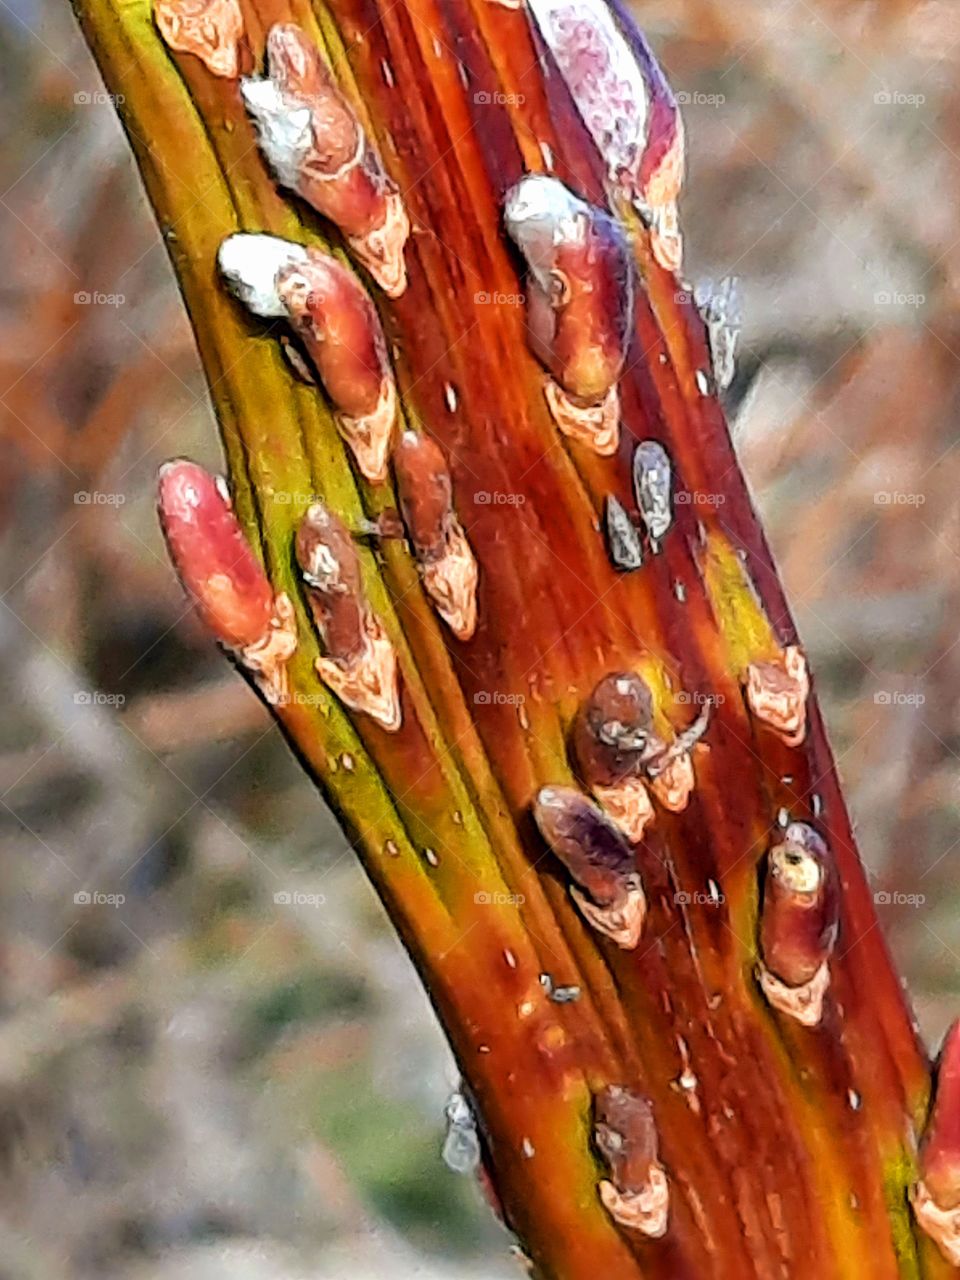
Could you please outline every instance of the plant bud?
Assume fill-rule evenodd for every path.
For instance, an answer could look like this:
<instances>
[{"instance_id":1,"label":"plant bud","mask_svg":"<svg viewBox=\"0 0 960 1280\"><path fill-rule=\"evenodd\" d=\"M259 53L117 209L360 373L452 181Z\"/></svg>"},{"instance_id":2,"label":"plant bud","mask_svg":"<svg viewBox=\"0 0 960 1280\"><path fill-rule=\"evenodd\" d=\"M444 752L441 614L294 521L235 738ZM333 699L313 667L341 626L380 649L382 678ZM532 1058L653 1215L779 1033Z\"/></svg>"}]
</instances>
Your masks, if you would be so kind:
<instances>
[{"instance_id":1,"label":"plant bud","mask_svg":"<svg viewBox=\"0 0 960 1280\"><path fill-rule=\"evenodd\" d=\"M838 930L838 907L834 865L828 847L812 828L802 823L789 824L781 840L767 855L760 923L761 985L771 1004L808 1026L817 1025L822 1013L822 1003L829 981L828 962L835 946Z\"/></svg>"},{"instance_id":2,"label":"plant bud","mask_svg":"<svg viewBox=\"0 0 960 1280\"><path fill-rule=\"evenodd\" d=\"M810 689L806 660L798 646L790 645L775 659L751 664L747 669L746 690L748 704L753 714L773 728L791 748L798 746L804 741L806 730L806 704Z\"/></svg>"},{"instance_id":3,"label":"plant bud","mask_svg":"<svg viewBox=\"0 0 960 1280\"><path fill-rule=\"evenodd\" d=\"M954 1266L960 1266L960 1022L955 1021L947 1032L940 1054L934 1082L933 1104L919 1156L919 1179L909 1193L918 1223L937 1244L946 1259Z\"/></svg>"},{"instance_id":4,"label":"plant bud","mask_svg":"<svg viewBox=\"0 0 960 1280\"><path fill-rule=\"evenodd\" d=\"M386 346L376 309L357 278L333 257L311 249L306 263L280 270L276 289L336 412L337 426L348 444L364 477L373 482L384 481L397 410L396 388L387 357Z\"/></svg>"},{"instance_id":5,"label":"plant bud","mask_svg":"<svg viewBox=\"0 0 960 1280\"><path fill-rule=\"evenodd\" d=\"M309 508L299 527L296 540L296 555L306 586L306 594L326 653L315 661L320 678L348 708L369 715L390 732L398 730L401 722L396 653L381 623L369 607L363 592L359 559L349 533L338 518L319 503Z\"/></svg>"},{"instance_id":6,"label":"plant bud","mask_svg":"<svg viewBox=\"0 0 960 1280\"><path fill-rule=\"evenodd\" d=\"M358 279L332 256L269 236L254 234L235 234L222 243L218 256L220 270L231 291L254 313L266 317L282 316L288 318L334 407L335 420L364 477L374 483L386 479L387 462L397 411L397 394L377 311Z\"/></svg>"},{"instance_id":7,"label":"plant bud","mask_svg":"<svg viewBox=\"0 0 960 1280\"><path fill-rule=\"evenodd\" d=\"M608 494L604 508L604 523L608 553L615 568L627 572L640 568L643 562L643 555L640 536L624 506L614 497Z\"/></svg>"},{"instance_id":8,"label":"plant bud","mask_svg":"<svg viewBox=\"0 0 960 1280\"><path fill-rule=\"evenodd\" d=\"M606 1086L597 1096L595 1102L595 1141L609 1168L611 1178L601 1182L599 1188L602 1201L616 1222L653 1238L662 1238L667 1228L669 1209L669 1189L665 1173L658 1159L659 1137L650 1104L644 1097L622 1086Z\"/></svg>"},{"instance_id":9,"label":"plant bud","mask_svg":"<svg viewBox=\"0 0 960 1280\"><path fill-rule=\"evenodd\" d=\"M960 1021L955 1021L947 1032L939 1057L935 1080L933 1107L920 1151L920 1167L923 1181L938 1206L945 1209L960 1209Z\"/></svg>"},{"instance_id":10,"label":"plant bud","mask_svg":"<svg viewBox=\"0 0 960 1280\"><path fill-rule=\"evenodd\" d=\"M609 817L632 843L638 843L655 815L643 777L648 749L656 740L653 730L653 700L649 688L640 676L633 672L618 672L603 678L582 705L573 730L573 746L580 775Z\"/></svg>"},{"instance_id":11,"label":"plant bud","mask_svg":"<svg viewBox=\"0 0 960 1280\"><path fill-rule=\"evenodd\" d=\"M577 198L557 178L528 174L506 196L505 215L506 228L524 256L529 271L527 313L531 350L553 376L545 394L559 428L603 456L614 453L619 439L619 396L616 385L624 366L632 325L634 278L628 242L621 227L609 215Z\"/></svg>"},{"instance_id":12,"label":"plant bud","mask_svg":"<svg viewBox=\"0 0 960 1280\"><path fill-rule=\"evenodd\" d=\"M428 436L408 431L403 434L395 453L394 464L402 515L412 543L425 589L433 601L440 615L459 639L466 642L474 635L477 619L477 564L453 507L452 482L442 451Z\"/></svg>"},{"instance_id":13,"label":"plant bud","mask_svg":"<svg viewBox=\"0 0 960 1280\"><path fill-rule=\"evenodd\" d=\"M571 894L588 923L626 949L634 949L639 941L646 912L646 902L630 846L614 823L584 795L569 787L545 787L538 793L534 806L534 816L541 834L557 858L563 863L576 885L571 887Z\"/></svg>"},{"instance_id":14,"label":"plant bud","mask_svg":"<svg viewBox=\"0 0 960 1280\"><path fill-rule=\"evenodd\" d=\"M657 766L652 766L649 772L650 780L650 788L658 801L671 812L682 812L687 806L695 785L695 777L691 755L685 751L674 751L671 746L665 754L663 762Z\"/></svg>"},{"instance_id":15,"label":"plant bud","mask_svg":"<svg viewBox=\"0 0 960 1280\"><path fill-rule=\"evenodd\" d=\"M286 664L297 646L292 606L285 595L274 596L268 579L246 539L220 481L197 464L181 459L165 463L159 471L158 506L160 521L174 567L207 627L224 646L235 653L240 664L250 670L267 700L272 703L285 702L287 695Z\"/></svg>"},{"instance_id":16,"label":"plant bud","mask_svg":"<svg viewBox=\"0 0 960 1280\"><path fill-rule=\"evenodd\" d=\"M244 32L243 16L237 0L156 0L154 10L155 22L162 38L172 50L197 56L212 74L222 78L235 79L239 72L238 46Z\"/></svg>"},{"instance_id":17,"label":"plant bud","mask_svg":"<svg viewBox=\"0 0 960 1280\"><path fill-rule=\"evenodd\" d=\"M286 307L278 292L277 281L280 273L296 265L305 265L309 259L309 252L304 246L267 234L236 233L223 240L218 251L218 268L230 291L255 315L266 318L287 317Z\"/></svg>"},{"instance_id":18,"label":"plant bud","mask_svg":"<svg viewBox=\"0 0 960 1280\"><path fill-rule=\"evenodd\" d=\"M615 189L637 206L650 225L652 249L659 263L668 270L679 271L682 259L682 241L678 225L677 204L683 179L684 145L682 121L675 98L655 56L628 16L612 10L603 0L529 0L535 20L554 57L576 107L602 156Z\"/></svg>"},{"instance_id":19,"label":"plant bud","mask_svg":"<svg viewBox=\"0 0 960 1280\"><path fill-rule=\"evenodd\" d=\"M655 551L671 525L673 519L672 502L672 469L669 456L663 446L651 439L637 444L633 457L633 479L636 502Z\"/></svg>"},{"instance_id":20,"label":"plant bud","mask_svg":"<svg viewBox=\"0 0 960 1280\"><path fill-rule=\"evenodd\" d=\"M246 78L241 86L244 103L256 127L262 150L278 182L294 192L340 228L353 252L390 297L400 296L407 285L403 253L410 225L397 188L385 174L378 155L315 45L295 24L275 24L267 40L267 78Z\"/></svg>"}]
</instances>

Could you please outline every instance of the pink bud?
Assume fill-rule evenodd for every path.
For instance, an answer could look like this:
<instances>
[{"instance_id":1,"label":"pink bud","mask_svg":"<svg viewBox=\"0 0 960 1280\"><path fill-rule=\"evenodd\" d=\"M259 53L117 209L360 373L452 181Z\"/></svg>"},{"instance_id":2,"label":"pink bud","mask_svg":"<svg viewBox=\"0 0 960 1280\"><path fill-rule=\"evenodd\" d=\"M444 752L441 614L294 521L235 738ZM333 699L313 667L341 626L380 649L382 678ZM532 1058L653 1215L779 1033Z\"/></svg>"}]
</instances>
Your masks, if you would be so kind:
<instances>
[{"instance_id":1,"label":"pink bud","mask_svg":"<svg viewBox=\"0 0 960 1280\"><path fill-rule=\"evenodd\" d=\"M933 1109L920 1150L920 1178L910 1189L909 1196L918 1225L937 1245L944 1257L955 1267L960 1267L960 1022L954 1022L947 1033L940 1055L934 1083Z\"/></svg>"},{"instance_id":2,"label":"pink bud","mask_svg":"<svg viewBox=\"0 0 960 1280\"><path fill-rule=\"evenodd\" d=\"M225 238L218 252L218 268L231 291L257 316L287 318L299 337L333 406L338 427L351 449L361 472L371 482L384 481L397 408L396 389L378 313L357 277L331 255L265 234L238 233Z\"/></svg>"},{"instance_id":3,"label":"pink bud","mask_svg":"<svg viewBox=\"0 0 960 1280\"><path fill-rule=\"evenodd\" d=\"M237 0L155 0L154 15L157 27L166 44L174 51L196 55L213 75L234 80L239 72L238 46L244 31L243 16Z\"/></svg>"},{"instance_id":4,"label":"pink bud","mask_svg":"<svg viewBox=\"0 0 960 1280\"><path fill-rule=\"evenodd\" d=\"M272 26L267 41L267 79L246 79L242 85L243 100L255 123L262 150L279 183L293 190L342 230L352 250L390 296L399 296L407 286L403 254L410 225L397 189L384 172L381 161L315 45L292 23Z\"/></svg>"},{"instance_id":5,"label":"pink bud","mask_svg":"<svg viewBox=\"0 0 960 1280\"><path fill-rule=\"evenodd\" d=\"M621 227L605 213L576 198L557 178L528 174L508 193L505 206L506 228L525 257L529 271L527 316L531 349L556 380L548 389L548 401L560 428L601 454L612 454L619 438L619 400L615 389L626 359L632 322L634 280L629 247Z\"/></svg>"},{"instance_id":6,"label":"pink bud","mask_svg":"<svg viewBox=\"0 0 960 1280\"><path fill-rule=\"evenodd\" d=\"M542 34L553 55L572 98L605 163L612 184L643 213L650 223L652 247L661 266L677 271L682 263L682 242L677 219L677 203L683 178L684 148L682 118L662 68L628 13L604 0L531 0L531 8Z\"/></svg>"},{"instance_id":7,"label":"pink bud","mask_svg":"<svg viewBox=\"0 0 960 1280\"><path fill-rule=\"evenodd\" d=\"M386 477L386 466L396 415L396 389L376 308L356 277L331 256L311 248L305 261L282 268L276 278L278 295L336 412L337 425L350 447L365 478L380 482Z\"/></svg>"},{"instance_id":8,"label":"pink bud","mask_svg":"<svg viewBox=\"0 0 960 1280\"><path fill-rule=\"evenodd\" d=\"M940 1054L935 1080L933 1109L921 1148L920 1161L921 1176L936 1204L943 1209L960 1209L960 1021L955 1021L947 1032Z\"/></svg>"},{"instance_id":9,"label":"pink bud","mask_svg":"<svg viewBox=\"0 0 960 1280\"><path fill-rule=\"evenodd\" d=\"M806 660L798 646L790 645L773 659L755 662L748 667L746 678L746 694L749 707L755 716L769 725L791 747L800 746L806 735L806 704L810 688Z\"/></svg>"},{"instance_id":10,"label":"pink bud","mask_svg":"<svg viewBox=\"0 0 960 1280\"><path fill-rule=\"evenodd\" d=\"M838 930L838 885L832 856L826 844L810 826L795 822L786 829L782 841L771 849L767 858L760 918L760 943L761 961L757 969L758 981L770 1005L809 1028L820 1024L824 999L830 983L829 960L835 946Z\"/></svg>"},{"instance_id":11,"label":"pink bud","mask_svg":"<svg viewBox=\"0 0 960 1280\"><path fill-rule=\"evenodd\" d=\"M196 463L178 458L160 467L158 497L161 525L176 570L209 630L225 645L239 649L258 643L267 633L273 611L273 593L262 568L251 549L219 481Z\"/></svg>"},{"instance_id":12,"label":"pink bud","mask_svg":"<svg viewBox=\"0 0 960 1280\"><path fill-rule=\"evenodd\" d=\"M476 596L478 573L476 561L454 511L451 478L442 451L428 436L407 431L403 434L395 452L394 464L402 514L417 558L424 586L441 615L459 639L465 641L474 635L477 618Z\"/></svg>"},{"instance_id":13,"label":"pink bud","mask_svg":"<svg viewBox=\"0 0 960 1280\"><path fill-rule=\"evenodd\" d=\"M811 981L833 951L838 931L838 907L834 868L828 846L812 828L803 823L793 823L785 830L782 841L768 851L761 915L761 950L764 963L773 974L788 986L799 987Z\"/></svg>"},{"instance_id":14,"label":"pink bud","mask_svg":"<svg viewBox=\"0 0 960 1280\"><path fill-rule=\"evenodd\" d=\"M250 670L267 700L276 704L287 699L286 663L297 647L292 606L284 594L274 597L269 581L249 545L225 493L223 482L189 460L177 460L164 464L159 473L158 504L162 529L177 573L206 624L221 643L235 651L241 664Z\"/></svg>"},{"instance_id":15,"label":"pink bud","mask_svg":"<svg viewBox=\"0 0 960 1280\"><path fill-rule=\"evenodd\" d=\"M306 593L326 653L316 660L316 669L321 679L345 705L376 720L386 731L395 732L401 725L402 711L399 697L396 652L382 624L370 608L363 591L359 561L351 537L339 518L319 503L309 509L297 530L296 553L306 586Z\"/></svg>"},{"instance_id":16,"label":"pink bud","mask_svg":"<svg viewBox=\"0 0 960 1280\"><path fill-rule=\"evenodd\" d=\"M605 1086L595 1100L596 1143L610 1170L611 1179L600 1184L601 1197L605 1206L617 1222L654 1238L662 1236L668 1226L669 1190L665 1174L658 1158L658 1133L650 1104L646 1098L623 1086Z\"/></svg>"}]
</instances>

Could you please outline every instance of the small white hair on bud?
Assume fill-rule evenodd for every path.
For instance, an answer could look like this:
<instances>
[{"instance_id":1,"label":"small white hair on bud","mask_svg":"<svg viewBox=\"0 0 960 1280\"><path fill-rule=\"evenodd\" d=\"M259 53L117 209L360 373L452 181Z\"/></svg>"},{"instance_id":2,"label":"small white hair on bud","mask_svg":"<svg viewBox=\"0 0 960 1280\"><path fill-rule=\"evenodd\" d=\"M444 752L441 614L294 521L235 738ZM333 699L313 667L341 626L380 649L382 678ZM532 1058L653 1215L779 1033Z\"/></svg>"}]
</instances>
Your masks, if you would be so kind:
<instances>
[{"instance_id":1,"label":"small white hair on bud","mask_svg":"<svg viewBox=\"0 0 960 1280\"><path fill-rule=\"evenodd\" d=\"M228 237L222 242L218 251L218 267L230 291L254 314L265 318L286 317L288 312L277 290L277 277L285 268L308 262L308 251L302 246L275 236L259 233L237 233Z\"/></svg>"},{"instance_id":2,"label":"small white hair on bud","mask_svg":"<svg viewBox=\"0 0 960 1280\"><path fill-rule=\"evenodd\" d=\"M530 0L530 8L541 34L552 53L579 112L612 175L634 169L644 149L648 110L648 93L643 73L632 50L604 0Z\"/></svg>"},{"instance_id":3,"label":"small white hair on bud","mask_svg":"<svg viewBox=\"0 0 960 1280\"><path fill-rule=\"evenodd\" d=\"M572 193L559 179L544 174L528 174L513 186L507 194L504 207L504 218L506 229L522 253L537 283L547 292L550 287L550 271L554 264L556 245L583 238L592 212L590 206Z\"/></svg>"},{"instance_id":4,"label":"small white hair on bud","mask_svg":"<svg viewBox=\"0 0 960 1280\"><path fill-rule=\"evenodd\" d=\"M272 79L252 77L243 79L240 86L244 104L255 125L261 148L270 167L280 184L289 188L296 188L300 171L312 148L311 111L309 105L292 105Z\"/></svg>"}]
</instances>

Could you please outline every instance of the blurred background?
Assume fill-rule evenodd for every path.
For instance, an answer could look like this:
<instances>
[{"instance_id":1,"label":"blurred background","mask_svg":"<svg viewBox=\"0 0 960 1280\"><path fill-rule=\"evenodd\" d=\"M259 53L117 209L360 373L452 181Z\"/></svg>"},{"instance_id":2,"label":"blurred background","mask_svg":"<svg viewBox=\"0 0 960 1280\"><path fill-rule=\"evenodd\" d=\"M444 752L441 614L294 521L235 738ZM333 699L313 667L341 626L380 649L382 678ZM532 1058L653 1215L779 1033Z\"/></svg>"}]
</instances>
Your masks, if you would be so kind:
<instances>
[{"instance_id":1,"label":"blurred background","mask_svg":"<svg viewBox=\"0 0 960 1280\"><path fill-rule=\"evenodd\" d=\"M353 1280L502 1280L518 1272L474 1185L442 1164L443 1107L457 1076L412 970L337 829L253 696L217 654L187 608L162 551L152 506L155 469L169 455L187 453L217 468L218 447L190 333L111 104L62 0L0 0L0 860L0 1275L5 1280L312 1280L349 1274ZM648 0L637 11L685 104L690 174L683 209L690 279L740 278L743 324L737 375L728 395L739 446L812 658L886 933L911 989L924 1035L935 1045L956 1008L960 976L960 635L960 418L960 6L950 0Z\"/></svg>"}]
</instances>

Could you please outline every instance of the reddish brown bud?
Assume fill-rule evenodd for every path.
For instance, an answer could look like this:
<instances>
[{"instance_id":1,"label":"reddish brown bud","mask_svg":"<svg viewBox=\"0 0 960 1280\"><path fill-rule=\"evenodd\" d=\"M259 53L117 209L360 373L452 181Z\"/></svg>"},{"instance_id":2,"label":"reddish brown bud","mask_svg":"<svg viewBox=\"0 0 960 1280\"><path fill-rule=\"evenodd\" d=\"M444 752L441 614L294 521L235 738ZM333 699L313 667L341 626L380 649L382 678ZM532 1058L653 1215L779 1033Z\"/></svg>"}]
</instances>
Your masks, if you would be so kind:
<instances>
[{"instance_id":1,"label":"reddish brown bud","mask_svg":"<svg viewBox=\"0 0 960 1280\"><path fill-rule=\"evenodd\" d=\"M933 1109L921 1148L920 1159L921 1174L929 1192L941 1208L952 1209L960 1208L960 1021L955 1021L949 1029L940 1052L935 1080Z\"/></svg>"},{"instance_id":2,"label":"reddish brown bud","mask_svg":"<svg viewBox=\"0 0 960 1280\"><path fill-rule=\"evenodd\" d=\"M760 922L761 984L771 1004L808 1025L816 1025L822 1013L822 1002L829 980L828 962L835 945L838 929L838 905L835 872L828 846L810 826L795 822L786 829L782 841L768 851Z\"/></svg>"},{"instance_id":3,"label":"reddish brown bud","mask_svg":"<svg viewBox=\"0 0 960 1280\"><path fill-rule=\"evenodd\" d=\"M364 477L375 482L384 480L397 409L396 390L377 311L358 279L331 255L263 234L234 234L221 243L217 265L230 289L255 315L287 318L299 337L334 407L336 424L348 444Z\"/></svg>"},{"instance_id":4,"label":"reddish brown bud","mask_svg":"<svg viewBox=\"0 0 960 1280\"><path fill-rule=\"evenodd\" d=\"M630 845L610 818L579 791L565 787L545 787L538 793L534 806L534 816L541 834L557 858L564 864L576 885L571 887L571 894L588 923L626 949L635 948L639 940L646 911L646 903Z\"/></svg>"},{"instance_id":5,"label":"reddish brown bud","mask_svg":"<svg viewBox=\"0 0 960 1280\"><path fill-rule=\"evenodd\" d=\"M945 1258L955 1266L960 1266L960 1021L955 1021L947 1032L940 1054L935 1078L933 1107L920 1150L920 1178L909 1194L919 1225L936 1241Z\"/></svg>"},{"instance_id":6,"label":"reddish brown bud","mask_svg":"<svg viewBox=\"0 0 960 1280\"><path fill-rule=\"evenodd\" d=\"M285 594L275 597L265 574L248 543L233 510L222 481L188 460L175 460L163 465L159 471L158 506L161 525L176 571L205 623L221 643L235 652L240 663L252 671L269 702L285 701L287 687L285 665L297 647L292 608Z\"/></svg>"},{"instance_id":7,"label":"reddish brown bud","mask_svg":"<svg viewBox=\"0 0 960 1280\"><path fill-rule=\"evenodd\" d=\"M556 380L547 386L547 399L560 429L601 454L613 454L619 440L619 400L616 388L626 357L632 324L634 279L628 243L621 227L605 213L576 198L557 178L528 174L508 193L505 208L506 228L524 255L528 268L527 320L532 350Z\"/></svg>"},{"instance_id":8,"label":"reddish brown bud","mask_svg":"<svg viewBox=\"0 0 960 1280\"><path fill-rule=\"evenodd\" d=\"M402 435L394 456L395 472L403 518L415 551L424 585L441 616L460 640L467 641L474 634L477 618L476 592L478 575L477 564L453 507L451 478L442 451L428 436L407 431Z\"/></svg>"},{"instance_id":9,"label":"reddish brown bud","mask_svg":"<svg viewBox=\"0 0 960 1280\"><path fill-rule=\"evenodd\" d=\"M588 784L610 785L641 772L656 740L653 729L654 700L646 682L635 672L624 671L608 674L598 683L582 706L575 731L578 761Z\"/></svg>"},{"instance_id":10,"label":"reddish brown bud","mask_svg":"<svg viewBox=\"0 0 960 1280\"><path fill-rule=\"evenodd\" d=\"M381 623L370 608L364 595L358 555L349 533L337 517L320 504L313 505L304 516L297 533L296 554L306 585L306 593L326 654L316 660L316 670L325 684L351 709L370 715L389 731L396 731L402 724L395 650Z\"/></svg>"},{"instance_id":11,"label":"reddish brown bud","mask_svg":"<svg viewBox=\"0 0 960 1280\"><path fill-rule=\"evenodd\" d=\"M371 481L383 481L396 415L396 392L377 311L357 278L330 255L311 249L306 262L282 268L277 277L277 293L336 411L337 425L349 445L364 476Z\"/></svg>"},{"instance_id":12,"label":"reddish brown bud","mask_svg":"<svg viewBox=\"0 0 960 1280\"><path fill-rule=\"evenodd\" d=\"M669 1211L669 1190L666 1176L658 1158L659 1139L651 1107L648 1100L623 1086L606 1086L595 1099L595 1141L610 1170L611 1178L600 1183L601 1199L613 1218L621 1225L638 1230L653 1238L660 1238L666 1231Z\"/></svg>"},{"instance_id":13,"label":"reddish brown bud","mask_svg":"<svg viewBox=\"0 0 960 1280\"><path fill-rule=\"evenodd\" d=\"M798 646L788 646L775 659L753 663L747 668L746 689L748 705L753 713L777 732L789 746L796 747L804 741L806 730L806 704L809 693L809 680L805 658Z\"/></svg>"},{"instance_id":14,"label":"reddish brown bud","mask_svg":"<svg viewBox=\"0 0 960 1280\"><path fill-rule=\"evenodd\" d=\"M292 23L272 26L267 43L267 79L244 79L242 86L243 100L256 126L261 148L279 183L291 189L341 229L354 253L390 296L399 296L407 285L403 253L410 226L398 191L383 171L381 161L315 45Z\"/></svg>"},{"instance_id":15,"label":"reddish brown bud","mask_svg":"<svg viewBox=\"0 0 960 1280\"><path fill-rule=\"evenodd\" d=\"M238 76L238 46L244 30L243 16L237 0L155 0L154 16L160 35L171 49L197 56L213 75L232 79Z\"/></svg>"}]
</instances>

